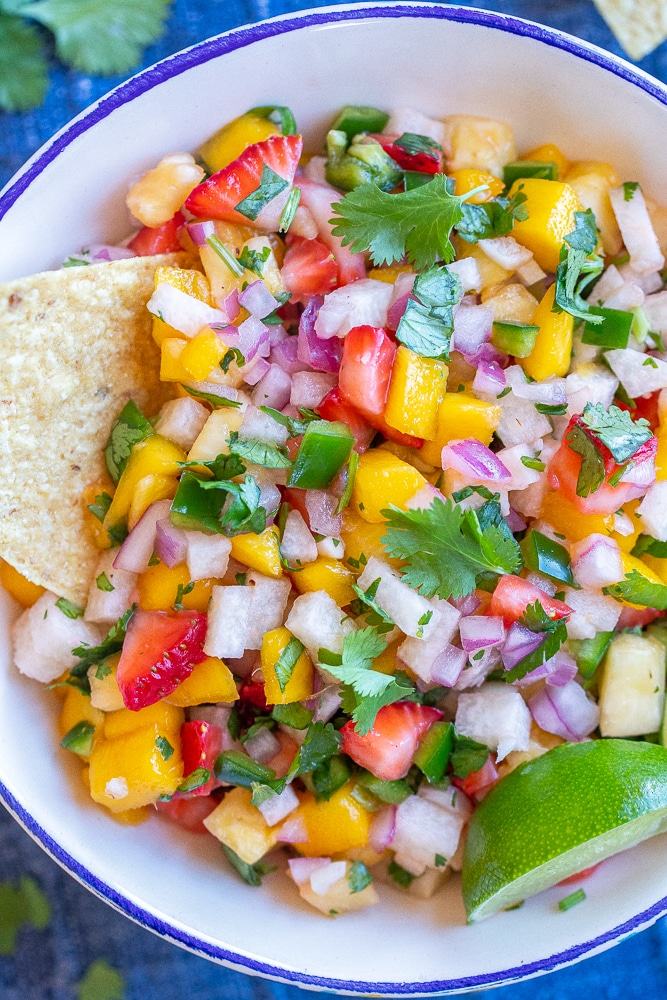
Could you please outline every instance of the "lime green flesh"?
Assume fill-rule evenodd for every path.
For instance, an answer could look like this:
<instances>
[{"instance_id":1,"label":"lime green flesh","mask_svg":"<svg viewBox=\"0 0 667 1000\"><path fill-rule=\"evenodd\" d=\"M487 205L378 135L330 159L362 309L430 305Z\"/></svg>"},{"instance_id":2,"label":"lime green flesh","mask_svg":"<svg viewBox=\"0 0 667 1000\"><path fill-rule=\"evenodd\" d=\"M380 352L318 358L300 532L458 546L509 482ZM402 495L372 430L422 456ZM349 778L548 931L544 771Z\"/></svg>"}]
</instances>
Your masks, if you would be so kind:
<instances>
[{"instance_id":1,"label":"lime green flesh","mask_svg":"<svg viewBox=\"0 0 667 1000\"><path fill-rule=\"evenodd\" d=\"M576 744L563 744L513 770L482 800L472 817L468 831L462 869L463 898L470 923L515 904L635 844L667 829L667 749L660 745L616 739L606 739Z\"/></svg>"}]
</instances>

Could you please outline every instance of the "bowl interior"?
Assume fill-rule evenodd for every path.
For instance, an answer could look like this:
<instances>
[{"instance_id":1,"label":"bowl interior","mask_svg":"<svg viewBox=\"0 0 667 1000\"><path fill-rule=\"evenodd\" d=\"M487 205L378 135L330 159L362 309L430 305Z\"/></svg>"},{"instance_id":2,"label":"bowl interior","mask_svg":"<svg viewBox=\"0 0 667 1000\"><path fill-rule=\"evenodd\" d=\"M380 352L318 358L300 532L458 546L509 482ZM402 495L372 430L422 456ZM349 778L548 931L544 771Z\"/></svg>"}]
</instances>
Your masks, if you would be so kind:
<instances>
[{"instance_id":1,"label":"bowl interior","mask_svg":"<svg viewBox=\"0 0 667 1000\"><path fill-rule=\"evenodd\" d=\"M667 120L664 89L625 64L558 34L508 18L465 8L396 4L325 8L229 33L170 59L129 82L71 124L25 167L0 198L0 281L58 265L63 257L87 243L111 242L126 235L131 225L123 201L128 184L167 152L194 149L220 125L253 106L274 103L290 105L311 149L318 148L331 114L345 103L415 107L438 117L462 111L512 122L519 150L554 140L571 159L610 160L624 179L637 180L658 200L667 178L662 136ZM57 746L55 697L20 677L10 666L7 627L16 610L6 597L0 607L0 791L5 802L36 838L83 882L136 920L177 942L235 967L312 987L356 993L424 994L477 988L548 970L597 950L661 915L667 888L664 838L656 839L608 862L586 883L586 904L561 914L556 903L568 890L549 890L517 910L466 928L456 877L433 899L424 903L384 885L381 906L331 922L301 904L293 888L274 873L259 891L244 885L228 872L216 842L180 832L156 818L137 828L119 825L88 801L75 766Z\"/></svg>"}]
</instances>

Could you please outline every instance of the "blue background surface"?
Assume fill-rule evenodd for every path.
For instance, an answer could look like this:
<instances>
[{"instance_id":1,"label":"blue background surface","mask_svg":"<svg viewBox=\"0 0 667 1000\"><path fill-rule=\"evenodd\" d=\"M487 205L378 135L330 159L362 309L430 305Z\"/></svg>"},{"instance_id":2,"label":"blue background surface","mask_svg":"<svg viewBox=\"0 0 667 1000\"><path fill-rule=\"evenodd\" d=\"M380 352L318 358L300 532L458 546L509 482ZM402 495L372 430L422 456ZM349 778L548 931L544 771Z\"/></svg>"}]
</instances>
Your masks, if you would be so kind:
<instances>
[{"instance_id":1,"label":"blue background surface","mask_svg":"<svg viewBox=\"0 0 667 1000\"><path fill-rule=\"evenodd\" d=\"M0 1000L76 1000L78 985L91 963L102 958L121 973L125 982L125 1000L304 1000L308 995L294 987L275 984L229 971L171 946L119 915L75 882L42 852L4 810L0 809L0 882L30 874L51 900L52 915L49 927L42 931L22 930L13 958L0 958ZM646 1000L663 997L667 983L667 925L664 920L603 954L564 970L528 982L499 988L492 995L500 1000ZM52 59L51 84L44 106L25 114L0 114L0 188L32 153L70 118L123 79L119 78L93 79L64 69ZM221 31L270 16L335 3L299 0L175 0L162 38L144 52L143 66ZM622 49L590 0L515 0L506 3L489 0L472 5L544 22L623 55ZM639 63L641 68L667 82L667 43Z\"/></svg>"}]
</instances>

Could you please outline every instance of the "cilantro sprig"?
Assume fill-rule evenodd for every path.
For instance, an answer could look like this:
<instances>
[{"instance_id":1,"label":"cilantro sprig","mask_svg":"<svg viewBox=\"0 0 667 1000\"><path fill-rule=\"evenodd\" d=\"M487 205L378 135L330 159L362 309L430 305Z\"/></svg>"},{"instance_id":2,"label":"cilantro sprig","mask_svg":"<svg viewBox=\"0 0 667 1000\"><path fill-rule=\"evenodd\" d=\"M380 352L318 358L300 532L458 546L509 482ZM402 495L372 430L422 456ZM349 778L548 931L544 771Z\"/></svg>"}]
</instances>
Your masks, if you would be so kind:
<instances>
[{"instance_id":1,"label":"cilantro sprig","mask_svg":"<svg viewBox=\"0 0 667 1000\"><path fill-rule=\"evenodd\" d=\"M444 267L436 265L418 274L415 280L412 292L413 297L409 299L396 331L396 338L411 350L423 356L443 360L449 360L450 342L454 327L453 309L463 298L463 291L459 277Z\"/></svg>"},{"instance_id":2,"label":"cilantro sprig","mask_svg":"<svg viewBox=\"0 0 667 1000\"><path fill-rule=\"evenodd\" d=\"M598 324L602 322L603 317L591 313L589 304L582 297L584 290L602 272L604 265L603 259L595 252L598 244L598 231L594 214L591 209L574 212L575 229L565 237L560 254L560 261L556 270L554 312L564 311L578 319L582 319L592 324Z\"/></svg>"},{"instance_id":3,"label":"cilantro sprig","mask_svg":"<svg viewBox=\"0 0 667 1000\"><path fill-rule=\"evenodd\" d=\"M625 463L636 453L639 448L651 438L653 434L648 420L641 418L633 420L629 413L612 404L607 410L602 403L586 403L581 420L591 432L609 451L617 464Z\"/></svg>"},{"instance_id":4,"label":"cilantro sprig","mask_svg":"<svg viewBox=\"0 0 667 1000\"><path fill-rule=\"evenodd\" d=\"M93 0L3 0L0 4L0 108L8 112L23 111L41 104L48 87L48 66L44 35L35 29L34 22L52 33L57 57L69 67L87 74L105 76L128 73L139 64L143 48L160 36L170 5L170 0Z\"/></svg>"},{"instance_id":5,"label":"cilantro sprig","mask_svg":"<svg viewBox=\"0 0 667 1000\"><path fill-rule=\"evenodd\" d=\"M603 588L604 592L615 599L663 611L667 610L667 585L650 581L636 570L632 570L623 580L615 584Z\"/></svg>"},{"instance_id":6,"label":"cilantro sprig","mask_svg":"<svg viewBox=\"0 0 667 1000\"><path fill-rule=\"evenodd\" d=\"M402 578L410 586L428 598L436 595L443 599L464 597L474 591L479 576L485 574L517 574L522 566L521 549L506 524L496 511L485 511L486 505L479 511L462 509L451 501L436 498L427 509L404 511L394 507L381 511L387 522L387 531L381 540L389 555L405 561Z\"/></svg>"}]
</instances>

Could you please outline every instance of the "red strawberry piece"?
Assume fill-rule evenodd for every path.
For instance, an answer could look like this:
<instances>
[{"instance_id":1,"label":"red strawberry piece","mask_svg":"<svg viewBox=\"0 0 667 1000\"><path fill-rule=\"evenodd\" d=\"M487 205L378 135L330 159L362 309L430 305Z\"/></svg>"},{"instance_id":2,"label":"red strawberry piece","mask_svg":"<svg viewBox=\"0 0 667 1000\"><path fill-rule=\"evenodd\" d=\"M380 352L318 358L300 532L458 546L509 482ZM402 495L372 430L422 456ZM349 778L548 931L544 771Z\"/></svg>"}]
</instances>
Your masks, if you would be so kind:
<instances>
[{"instance_id":1,"label":"red strawberry piece","mask_svg":"<svg viewBox=\"0 0 667 1000\"><path fill-rule=\"evenodd\" d=\"M177 211L172 218L160 226L153 228L143 226L128 244L129 249L139 256L151 256L164 253L178 252L183 249L179 237L179 230L186 220L181 212Z\"/></svg>"},{"instance_id":2,"label":"red strawberry piece","mask_svg":"<svg viewBox=\"0 0 667 1000\"><path fill-rule=\"evenodd\" d=\"M330 249L318 239L307 240L296 236L287 250L281 270L286 289L292 294L292 301L306 302L313 295L324 295L336 286L338 274L338 266Z\"/></svg>"},{"instance_id":3,"label":"red strawberry piece","mask_svg":"<svg viewBox=\"0 0 667 1000\"><path fill-rule=\"evenodd\" d=\"M181 750L184 768L184 779L201 767L209 772L209 779L204 783L186 794L198 796L208 795L219 784L214 774L214 767L217 756L221 753L223 741L222 732L219 726L202 720L196 719L184 723L181 728Z\"/></svg>"},{"instance_id":4,"label":"red strawberry piece","mask_svg":"<svg viewBox=\"0 0 667 1000\"><path fill-rule=\"evenodd\" d=\"M351 719L341 729L342 749L357 763L382 780L396 780L406 776L412 763L419 742L433 722L442 718L442 712L436 708L419 705L413 702L397 702L380 708L373 726L368 733L361 735L355 731L355 725Z\"/></svg>"}]
</instances>

